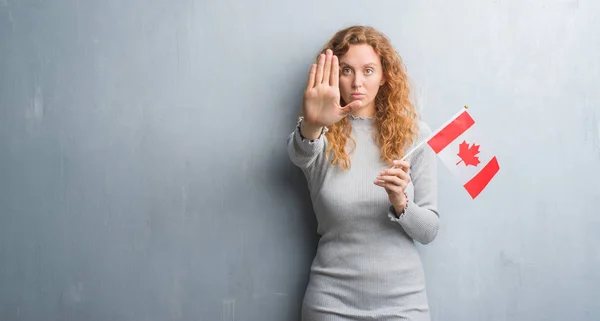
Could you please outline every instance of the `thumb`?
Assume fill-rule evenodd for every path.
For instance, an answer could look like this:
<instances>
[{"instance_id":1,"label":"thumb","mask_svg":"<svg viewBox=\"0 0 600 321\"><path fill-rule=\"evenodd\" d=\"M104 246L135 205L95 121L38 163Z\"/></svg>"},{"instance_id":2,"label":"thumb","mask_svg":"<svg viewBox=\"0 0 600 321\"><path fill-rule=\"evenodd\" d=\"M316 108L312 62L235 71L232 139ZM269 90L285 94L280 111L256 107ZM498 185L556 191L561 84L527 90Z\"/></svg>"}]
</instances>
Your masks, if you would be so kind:
<instances>
[{"instance_id":1,"label":"thumb","mask_svg":"<svg viewBox=\"0 0 600 321\"><path fill-rule=\"evenodd\" d=\"M352 112L361 107L362 107L362 101L358 100L356 100L348 104L344 107L343 108L346 113L348 113Z\"/></svg>"}]
</instances>

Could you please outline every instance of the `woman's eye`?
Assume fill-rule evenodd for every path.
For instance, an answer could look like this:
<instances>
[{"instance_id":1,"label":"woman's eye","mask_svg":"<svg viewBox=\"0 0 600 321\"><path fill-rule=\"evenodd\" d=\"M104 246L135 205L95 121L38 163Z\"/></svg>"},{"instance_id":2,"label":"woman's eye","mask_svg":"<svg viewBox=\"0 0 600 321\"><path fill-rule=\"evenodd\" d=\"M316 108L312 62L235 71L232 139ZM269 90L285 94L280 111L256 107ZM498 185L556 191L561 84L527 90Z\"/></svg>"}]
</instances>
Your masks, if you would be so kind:
<instances>
[{"instance_id":1,"label":"woman's eye","mask_svg":"<svg viewBox=\"0 0 600 321\"><path fill-rule=\"evenodd\" d=\"M366 71L367 75L368 73L369 75L374 73L374 70L372 69L367 69Z\"/></svg>"},{"instance_id":2,"label":"woman's eye","mask_svg":"<svg viewBox=\"0 0 600 321\"><path fill-rule=\"evenodd\" d=\"M348 68L343 68L342 71L342 73L346 74L350 74L351 72L352 71Z\"/></svg>"}]
</instances>

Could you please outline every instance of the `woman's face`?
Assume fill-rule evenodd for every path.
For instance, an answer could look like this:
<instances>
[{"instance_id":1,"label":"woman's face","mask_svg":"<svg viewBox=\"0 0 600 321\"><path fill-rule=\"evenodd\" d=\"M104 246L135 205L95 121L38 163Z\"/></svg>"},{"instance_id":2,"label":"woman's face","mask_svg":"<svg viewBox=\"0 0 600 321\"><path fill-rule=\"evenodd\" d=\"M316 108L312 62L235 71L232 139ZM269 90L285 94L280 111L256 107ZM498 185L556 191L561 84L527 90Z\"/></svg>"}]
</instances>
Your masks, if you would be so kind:
<instances>
[{"instance_id":1,"label":"woman's face","mask_svg":"<svg viewBox=\"0 0 600 321\"><path fill-rule=\"evenodd\" d=\"M362 107L357 111L356 116L370 117L374 115L375 111L375 106L374 101L380 87L384 83L382 66L380 58L371 46L367 44L362 44L358 45L351 45L348 50L343 56L339 57L340 71L340 78L339 83L341 98L347 104L355 100L362 100Z\"/></svg>"}]
</instances>

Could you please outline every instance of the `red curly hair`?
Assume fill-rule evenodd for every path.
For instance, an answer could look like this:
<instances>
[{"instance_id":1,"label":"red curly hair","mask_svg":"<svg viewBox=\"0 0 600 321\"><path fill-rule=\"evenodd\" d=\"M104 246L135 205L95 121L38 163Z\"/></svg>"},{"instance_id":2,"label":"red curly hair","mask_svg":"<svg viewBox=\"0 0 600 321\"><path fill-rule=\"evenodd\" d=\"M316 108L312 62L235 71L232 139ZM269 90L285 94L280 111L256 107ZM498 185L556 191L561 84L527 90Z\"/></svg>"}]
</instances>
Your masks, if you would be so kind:
<instances>
[{"instance_id":1,"label":"red curly hair","mask_svg":"<svg viewBox=\"0 0 600 321\"><path fill-rule=\"evenodd\" d=\"M371 46L381 59L383 74L385 82L380 88L375 98L375 110L374 123L376 131L374 135L377 144L380 148L381 154L381 159L391 166L393 160L402 158L406 150L412 145L418 126L416 119L417 115L414 107L410 99L410 86L407 79L407 74L401 58L385 35L370 26L351 26L337 32L322 49L322 54L328 49L332 49L334 55L341 57L348 51L350 45L367 44ZM328 141L327 155L333 156L331 160L334 165L339 165L344 170L350 168L350 159L345 150L346 143L349 138L355 145L355 141L350 137L351 127L348 118L344 118L330 127L326 134ZM340 103L343 107L346 103L341 99Z\"/></svg>"}]
</instances>

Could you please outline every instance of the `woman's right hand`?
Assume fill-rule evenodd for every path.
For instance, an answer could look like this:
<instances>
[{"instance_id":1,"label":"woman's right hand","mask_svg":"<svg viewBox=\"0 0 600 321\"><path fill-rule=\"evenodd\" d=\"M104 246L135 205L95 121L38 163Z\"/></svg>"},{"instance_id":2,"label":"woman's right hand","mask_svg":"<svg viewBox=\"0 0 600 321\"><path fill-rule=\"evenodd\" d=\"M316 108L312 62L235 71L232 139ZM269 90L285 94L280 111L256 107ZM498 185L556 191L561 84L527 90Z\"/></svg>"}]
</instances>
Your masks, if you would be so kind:
<instances>
[{"instance_id":1,"label":"woman's right hand","mask_svg":"<svg viewBox=\"0 0 600 321\"><path fill-rule=\"evenodd\" d=\"M305 123L313 129L319 129L324 126L329 126L337 122L356 109L361 107L361 101L355 101L350 103L343 107L340 104L339 75L339 64L338 57L333 55L331 50L327 49L325 54L321 54L318 59L318 64L312 64L306 89L304 93L302 109Z\"/></svg>"}]
</instances>

